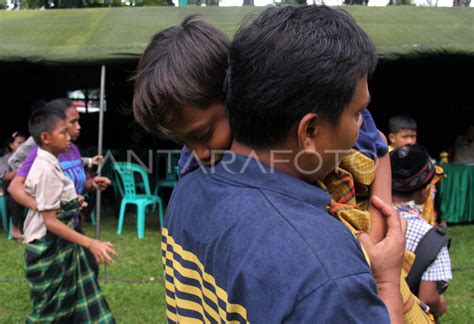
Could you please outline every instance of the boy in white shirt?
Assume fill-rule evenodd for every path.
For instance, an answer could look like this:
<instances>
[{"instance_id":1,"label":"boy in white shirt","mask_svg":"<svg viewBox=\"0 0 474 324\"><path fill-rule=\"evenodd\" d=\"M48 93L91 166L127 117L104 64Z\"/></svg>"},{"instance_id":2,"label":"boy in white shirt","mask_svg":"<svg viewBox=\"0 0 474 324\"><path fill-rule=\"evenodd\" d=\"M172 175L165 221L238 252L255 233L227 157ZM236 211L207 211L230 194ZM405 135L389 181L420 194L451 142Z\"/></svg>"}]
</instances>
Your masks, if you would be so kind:
<instances>
[{"instance_id":1,"label":"boy in white shirt","mask_svg":"<svg viewBox=\"0 0 474 324\"><path fill-rule=\"evenodd\" d=\"M73 215L82 207L72 181L62 171L57 156L70 149L71 139L67 130L64 111L47 106L32 113L29 123L30 133L40 147L36 158L26 179L25 190L36 199L37 210L29 209L24 225L24 242L26 243L25 264L26 277L29 282L30 294L34 310L27 318L27 322L91 322L114 323L114 320L99 286L95 275L84 253L84 248L88 248L100 263L112 263L111 255L116 255L111 243L98 241L74 231Z\"/></svg>"}]
</instances>

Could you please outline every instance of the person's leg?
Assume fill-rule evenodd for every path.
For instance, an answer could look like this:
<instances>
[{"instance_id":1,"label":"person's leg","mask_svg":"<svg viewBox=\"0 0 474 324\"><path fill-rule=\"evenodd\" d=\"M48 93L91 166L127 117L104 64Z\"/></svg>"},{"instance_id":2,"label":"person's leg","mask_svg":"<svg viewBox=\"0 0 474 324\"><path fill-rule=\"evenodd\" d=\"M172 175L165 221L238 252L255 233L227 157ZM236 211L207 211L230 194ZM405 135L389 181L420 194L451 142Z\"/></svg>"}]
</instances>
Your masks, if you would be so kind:
<instances>
[{"instance_id":1,"label":"person's leg","mask_svg":"<svg viewBox=\"0 0 474 324\"><path fill-rule=\"evenodd\" d=\"M8 202L10 214L12 218L12 237L15 239L20 239L22 234L21 231L22 224L25 217L25 207L17 203L10 197L9 196Z\"/></svg>"}]
</instances>

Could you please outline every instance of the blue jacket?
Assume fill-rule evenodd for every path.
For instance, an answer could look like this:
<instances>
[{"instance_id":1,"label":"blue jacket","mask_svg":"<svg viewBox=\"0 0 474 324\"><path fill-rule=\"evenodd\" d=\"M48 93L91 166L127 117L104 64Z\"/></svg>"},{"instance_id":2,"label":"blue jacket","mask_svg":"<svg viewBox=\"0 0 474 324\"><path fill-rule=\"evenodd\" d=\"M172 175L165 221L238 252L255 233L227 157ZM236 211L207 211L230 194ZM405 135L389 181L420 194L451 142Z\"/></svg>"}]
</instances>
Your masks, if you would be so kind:
<instances>
[{"instance_id":1,"label":"blue jacket","mask_svg":"<svg viewBox=\"0 0 474 324\"><path fill-rule=\"evenodd\" d=\"M167 312L169 322L188 322L194 319L216 322L236 320L240 322L269 323L287 322L292 323L389 323L389 317L385 306L377 294L376 286L359 244L347 228L326 212L329 197L323 190L298 179L269 168L257 161L242 155L233 156L228 152L218 165L212 168L202 167L182 178L173 192L165 218L162 243L163 261L165 269Z\"/></svg>"}]
</instances>

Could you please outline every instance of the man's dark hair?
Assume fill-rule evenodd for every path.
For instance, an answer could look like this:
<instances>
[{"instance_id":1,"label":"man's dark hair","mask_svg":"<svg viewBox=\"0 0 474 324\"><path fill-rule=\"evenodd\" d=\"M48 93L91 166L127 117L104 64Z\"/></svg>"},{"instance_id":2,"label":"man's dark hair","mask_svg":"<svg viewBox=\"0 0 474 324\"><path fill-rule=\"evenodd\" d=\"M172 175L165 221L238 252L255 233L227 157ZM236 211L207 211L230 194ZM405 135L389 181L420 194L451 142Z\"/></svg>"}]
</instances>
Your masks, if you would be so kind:
<instances>
[{"instance_id":1,"label":"man's dark hair","mask_svg":"<svg viewBox=\"0 0 474 324\"><path fill-rule=\"evenodd\" d=\"M35 141L38 145L42 145L40 134L44 132L51 133L55 129L57 125L60 120L65 120L65 110L59 107L54 107L47 104L42 108L34 110L32 113L29 120L29 131L31 135Z\"/></svg>"},{"instance_id":2,"label":"man's dark hair","mask_svg":"<svg viewBox=\"0 0 474 324\"><path fill-rule=\"evenodd\" d=\"M226 35L203 21L195 20L193 15L185 18L181 25L168 28L155 35L141 57L134 79L135 83L133 106L134 116L138 123L150 133L166 137L169 132L163 123L165 115L170 111L173 119L179 118L183 107L189 105L204 109L217 102L224 102L223 85L228 62L228 56L230 41Z\"/></svg>"},{"instance_id":3,"label":"man's dark hair","mask_svg":"<svg viewBox=\"0 0 474 324\"><path fill-rule=\"evenodd\" d=\"M57 109L65 111L69 108L74 107L73 103L71 100L64 98L56 98L58 99L54 99L48 102L47 106L51 108Z\"/></svg>"},{"instance_id":4,"label":"man's dark hair","mask_svg":"<svg viewBox=\"0 0 474 324\"><path fill-rule=\"evenodd\" d=\"M52 107L65 110L71 107L73 107L73 102L70 100L66 98L57 98L47 102L43 99L37 100L37 101L33 103L31 110L33 112L36 110L44 108L46 106Z\"/></svg>"},{"instance_id":5,"label":"man's dark hair","mask_svg":"<svg viewBox=\"0 0 474 324\"><path fill-rule=\"evenodd\" d=\"M389 132L394 134L397 133L402 130L409 130L416 131L417 129L417 124L415 120L413 118L406 114L400 114L402 115L397 115L390 118L389 121Z\"/></svg>"},{"instance_id":6,"label":"man's dark hair","mask_svg":"<svg viewBox=\"0 0 474 324\"><path fill-rule=\"evenodd\" d=\"M230 122L234 138L238 141L252 148L267 148L282 141L288 136L290 128L306 114L313 112L337 125L344 108L352 99L357 83L361 77L370 75L376 67L377 61L375 47L367 35L346 12L323 6L304 6L300 7L271 8L266 10L255 20L238 31L231 45L229 60L230 64L226 82L226 106L229 112Z\"/></svg>"}]
</instances>

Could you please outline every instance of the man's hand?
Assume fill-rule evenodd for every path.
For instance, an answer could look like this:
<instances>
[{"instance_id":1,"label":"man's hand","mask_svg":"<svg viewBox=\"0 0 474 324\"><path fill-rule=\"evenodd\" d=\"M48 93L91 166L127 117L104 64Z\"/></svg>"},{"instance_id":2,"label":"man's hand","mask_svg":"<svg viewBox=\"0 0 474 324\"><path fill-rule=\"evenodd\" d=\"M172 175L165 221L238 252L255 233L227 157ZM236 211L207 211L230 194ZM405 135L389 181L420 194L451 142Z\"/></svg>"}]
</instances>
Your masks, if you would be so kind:
<instances>
[{"instance_id":1,"label":"man's hand","mask_svg":"<svg viewBox=\"0 0 474 324\"><path fill-rule=\"evenodd\" d=\"M106 177L98 176L96 176L90 180L92 180L92 186L97 190L103 191L104 190L111 184L111 180Z\"/></svg>"},{"instance_id":2,"label":"man's hand","mask_svg":"<svg viewBox=\"0 0 474 324\"><path fill-rule=\"evenodd\" d=\"M91 160L93 165L98 166L100 163L104 158L102 155L97 155L91 158Z\"/></svg>"},{"instance_id":3,"label":"man's hand","mask_svg":"<svg viewBox=\"0 0 474 324\"><path fill-rule=\"evenodd\" d=\"M377 283L395 283L399 286L401 267L402 269L405 247L406 220L401 220L397 212L390 206L386 204L379 198L375 196L372 199L372 204L386 217L387 223L387 232L384 238L376 244L373 244L367 233L361 233L358 238L367 252L371 261L373 275Z\"/></svg>"},{"instance_id":4,"label":"man's hand","mask_svg":"<svg viewBox=\"0 0 474 324\"><path fill-rule=\"evenodd\" d=\"M370 259L371 263L372 273L377 285L379 295L386 305L390 316L391 323L395 324L403 323L403 302L400 290L400 278L405 248L406 220L401 220L397 212L389 205L383 202L380 198L373 196L372 201L372 205L387 219L387 231L385 237L375 245L371 240L368 234L362 232L359 236L359 240L364 247Z\"/></svg>"}]
</instances>

